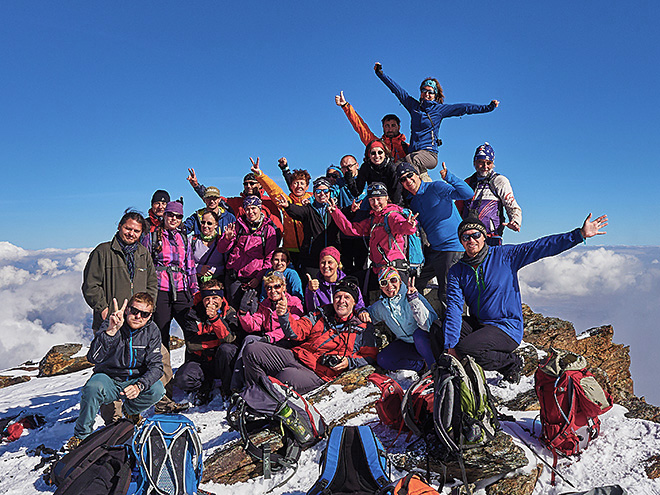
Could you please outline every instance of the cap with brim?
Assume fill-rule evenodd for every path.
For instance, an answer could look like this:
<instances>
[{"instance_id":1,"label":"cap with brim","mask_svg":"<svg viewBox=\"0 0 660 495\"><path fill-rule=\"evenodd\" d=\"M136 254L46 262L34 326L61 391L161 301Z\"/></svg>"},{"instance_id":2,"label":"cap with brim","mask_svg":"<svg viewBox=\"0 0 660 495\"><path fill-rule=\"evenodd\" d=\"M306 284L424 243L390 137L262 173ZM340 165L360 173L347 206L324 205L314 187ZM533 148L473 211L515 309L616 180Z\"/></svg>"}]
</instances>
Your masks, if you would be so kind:
<instances>
[{"instance_id":1,"label":"cap with brim","mask_svg":"<svg viewBox=\"0 0 660 495\"><path fill-rule=\"evenodd\" d=\"M206 190L204 194L204 198L208 198L215 197L219 198L220 196L220 192L218 188L213 186L211 186L206 188Z\"/></svg>"},{"instance_id":2,"label":"cap with brim","mask_svg":"<svg viewBox=\"0 0 660 495\"><path fill-rule=\"evenodd\" d=\"M413 173L417 175L418 173L414 166L411 164L407 162L401 162L397 167L396 173L397 177L397 180L401 180L402 177L410 173Z\"/></svg>"}]
</instances>

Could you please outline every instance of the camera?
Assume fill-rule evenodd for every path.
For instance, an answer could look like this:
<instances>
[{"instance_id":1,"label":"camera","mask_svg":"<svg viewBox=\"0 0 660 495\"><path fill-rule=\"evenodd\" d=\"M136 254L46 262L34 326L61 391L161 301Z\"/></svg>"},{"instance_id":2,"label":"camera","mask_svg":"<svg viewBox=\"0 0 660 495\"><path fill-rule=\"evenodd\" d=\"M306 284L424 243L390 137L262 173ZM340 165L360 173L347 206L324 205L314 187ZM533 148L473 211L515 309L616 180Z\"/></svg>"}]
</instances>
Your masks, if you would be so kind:
<instances>
[{"instance_id":1,"label":"camera","mask_svg":"<svg viewBox=\"0 0 660 495\"><path fill-rule=\"evenodd\" d=\"M338 365L342 360L342 357L341 357L337 355L330 355L326 354L321 357L320 362L322 365L331 368Z\"/></svg>"}]
</instances>

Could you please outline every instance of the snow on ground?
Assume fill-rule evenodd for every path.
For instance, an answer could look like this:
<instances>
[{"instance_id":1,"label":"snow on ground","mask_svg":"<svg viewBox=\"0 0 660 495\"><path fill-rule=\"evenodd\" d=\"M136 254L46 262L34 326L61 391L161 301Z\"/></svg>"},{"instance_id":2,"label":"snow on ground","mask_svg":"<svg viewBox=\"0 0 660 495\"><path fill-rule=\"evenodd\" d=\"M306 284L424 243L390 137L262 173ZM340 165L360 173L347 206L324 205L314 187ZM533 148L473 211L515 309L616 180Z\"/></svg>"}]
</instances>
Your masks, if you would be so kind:
<instances>
[{"instance_id":1,"label":"snow on ground","mask_svg":"<svg viewBox=\"0 0 660 495\"><path fill-rule=\"evenodd\" d=\"M37 378L35 371L31 381L0 389L0 417L15 415L21 411L44 414L48 424L39 430L25 430L23 436L13 443L0 445L0 493L10 495L30 495L54 492L54 487L48 487L41 479L42 469L32 471L41 459L32 453L39 444L58 450L71 437L79 406L79 390L91 374L91 369L71 374L47 378ZM610 484L621 484L632 494L660 495L660 480L647 479L642 462L652 455L660 454L660 425L646 421L624 418L624 407L616 406L603 416L601 434L579 458L571 461L560 460L558 470L580 490ZM350 420L349 424L371 424L376 433L391 451L402 451L406 445L406 435L397 436L395 432L377 423L375 412L365 407L377 390L372 384L347 395L337 386L333 394L319 403L318 408L328 421L350 412L364 411ZM193 408L187 414L198 426L206 457L226 442L239 436L229 429L220 398L216 398L209 405ZM524 449L530 462L522 471L528 472L541 461L515 436L517 434L533 447L535 452L552 464L552 456L523 427L538 432L541 427L536 419L537 412L513 412L503 408L502 412L516 416L516 422L502 422L503 430L513 434L514 441ZM319 461L325 442L302 453L297 472L283 487L273 490L273 494L302 495L311 487L319 475ZM289 473L281 473L268 480L261 478L230 486L232 495L250 495L263 493L284 479ZM518 386L498 387L499 378L496 373L486 373L494 394L506 400L533 387L533 379L524 377ZM557 495L575 490L559 478L555 487L550 486L550 471L545 466L534 495ZM414 373L400 372L393 375L405 388L413 381ZM207 483L202 488L215 493L227 493L227 486ZM183 359L183 348L172 352L173 366L179 366ZM404 474L393 471L393 478ZM478 494L484 494L485 490L479 486ZM96 426L101 426L102 422L98 416Z\"/></svg>"}]
</instances>

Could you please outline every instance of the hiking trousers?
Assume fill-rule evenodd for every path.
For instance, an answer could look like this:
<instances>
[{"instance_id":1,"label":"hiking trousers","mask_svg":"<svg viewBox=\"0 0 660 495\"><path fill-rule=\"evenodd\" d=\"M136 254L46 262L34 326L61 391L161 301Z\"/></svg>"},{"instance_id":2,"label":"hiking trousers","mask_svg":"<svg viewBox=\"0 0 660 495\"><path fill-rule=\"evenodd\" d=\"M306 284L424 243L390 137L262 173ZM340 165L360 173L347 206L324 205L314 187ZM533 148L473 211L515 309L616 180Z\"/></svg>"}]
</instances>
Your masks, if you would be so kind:
<instances>
[{"instance_id":1,"label":"hiking trousers","mask_svg":"<svg viewBox=\"0 0 660 495\"><path fill-rule=\"evenodd\" d=\"M189 308L192 306L192 298L189 291L178 291L175 299L171 291L167 291L159 290L157 295L155 311L153 315L153 320L159 328L161 332L162 342L169 352L170 346L170 327L172 319L175 319L181 328L184 328L185 317Z\"/></svg>"},{"instance_id":2,"label":"hiking trousers","mask_svg":"<svg viewBox=\"0 0 660 495\"><path fill-rule=\"evenodd\" d=\"M487 325L475 328L464 319L462 326L460 339L458 343L455 347L455 350L460 357L467 355L472 356L475 360L484 370L497 371L504 375L518 364L513 352L517 348L519 344L512 338L502 330L492 325Z\"/></svg>"},{"instance_id":3,"label":"hiking trousers","mask_svg":"<svg viewBox=\"0 0 660 495\"><path fill-rule=\"evenodd\" d=\"M185 392L197 392L205 381L211 381L215 379L221 379L222 383L221 388L222 394L227 398L230 394L230 385L233 372L233 362L238 352L238 348L235 344L226 342L219 345L212 360L207 362L203 362L195 360L188 360L178 369L174 378L174 382L178 388Z\"/></svg>"},{"instance_id":4,"label":"hiking trousers","mask_svg":"<svg viewBox=\"0 0 660 495\"><path fill-rule=\"evenodd\" d=\"M434 307L441 321L444 317L446 300L446 293L447 275L450 268L461 259L464 253L461 251L437 251L426 245L424 249L425 261L420 274L415 284L418 291L422 294L428 282L434 277L436 277L438 286L437 293L439 303L439 307Z\"/></svg>"},{"instance_id":5,"label":"hiking trousers","mask_svg":"<svg viewBox=\"0 0 660 495\"><path fill-rule=\"evenodd\" d=\"M292 351L264 342L255 341L248 344L242 350L243 358L245 385L260 384L267 382L267 376L272 376L283 382L289 383L298 393L304 394L322 385L326 382L316 375L313 371L297 361Z\"/></svg>"},{"instance_id":6,"label":"hiking trousers","mask_svg":"<svg viewBox=\"0 0 660 495\"><path fill-rule=\"evenodd\" d=\"M80 405L80 413L74 427L74 436L83 439L93 432L94 421L101 405L116 401L125 396L120 395L127 386L137 383L139 378L124 381L114 379L103 373L95 373L82 388L82 395ZM127 415L133 415L138 414L152 406L162 398L165 392L162 382L158 380L151 387L141 392L135 399L124 399L124 410Z\"/></svg>"},{"instance_id":7,"label":"hiking trousers","mask_svg":"<svg viewBox=\"0 0 660 495\"><path fill-rule=\"evenodd\" d=\"M398 370L402 369L420 372L424 369L425 362L429 368L435 363L435 359L431 350L431 346L429 332L419 328L413 334L414 343L409 343L398 339L393 341L378 353L377 358L377 364L381 367L387 370Z\"/></svg>"}]
</instances>

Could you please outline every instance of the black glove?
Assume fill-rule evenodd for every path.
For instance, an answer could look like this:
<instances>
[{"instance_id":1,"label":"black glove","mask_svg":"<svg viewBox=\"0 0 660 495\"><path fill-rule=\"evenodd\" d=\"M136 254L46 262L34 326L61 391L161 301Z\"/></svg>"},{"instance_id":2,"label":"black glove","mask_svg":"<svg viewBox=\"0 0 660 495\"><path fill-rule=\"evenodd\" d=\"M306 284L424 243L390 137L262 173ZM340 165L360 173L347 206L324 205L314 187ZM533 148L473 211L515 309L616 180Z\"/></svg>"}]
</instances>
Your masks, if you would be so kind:
<instances>
[{"instance_id":1,"label":"black glove","mask_svg":"<svg viewBox=\"0 0 660 495\"><path fill-rule=\"evenodd\" d=\"M257 293L255 289L248 289L244 294L241 300L239 307L240 311L248 313L253 314L257 311L258 303L257 297Z\"/></svg>"}]
</instances>

